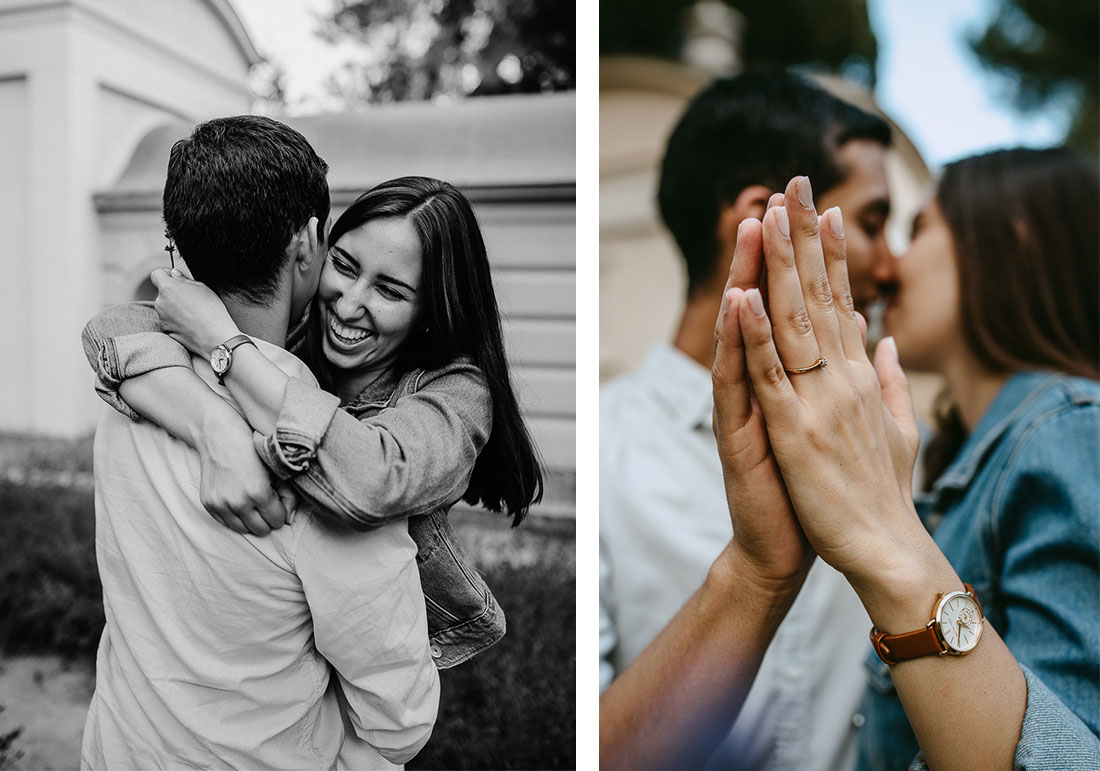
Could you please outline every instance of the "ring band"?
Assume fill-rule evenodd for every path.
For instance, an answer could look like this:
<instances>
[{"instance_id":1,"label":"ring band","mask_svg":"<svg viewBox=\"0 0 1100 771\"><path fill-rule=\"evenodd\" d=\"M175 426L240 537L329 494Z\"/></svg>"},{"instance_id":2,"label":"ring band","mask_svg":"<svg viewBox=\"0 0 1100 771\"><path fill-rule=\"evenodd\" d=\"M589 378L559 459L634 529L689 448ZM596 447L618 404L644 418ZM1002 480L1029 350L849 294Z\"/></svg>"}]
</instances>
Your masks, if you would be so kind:
<instances>
[{"instance_id":1,"label":"ring band","mask_svg":"<svg viewBox=\"0 0 1100 771\"><path fill-rule=\"evenodd\" d=\"M815 363L807 367L791 369L784 368L787 373L792 374L801 374L820 368L827 366L827 357L821 356Z\"/></svg>"}]
</instances>

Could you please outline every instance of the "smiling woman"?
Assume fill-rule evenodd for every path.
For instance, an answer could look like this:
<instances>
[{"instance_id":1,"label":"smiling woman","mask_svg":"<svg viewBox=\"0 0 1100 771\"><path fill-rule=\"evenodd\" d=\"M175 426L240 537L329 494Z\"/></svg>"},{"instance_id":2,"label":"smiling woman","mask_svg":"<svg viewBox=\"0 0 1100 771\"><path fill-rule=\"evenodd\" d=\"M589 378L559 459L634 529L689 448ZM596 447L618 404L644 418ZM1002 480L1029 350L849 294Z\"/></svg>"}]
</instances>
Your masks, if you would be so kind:
<instances>
[{"instance_id":1,"label":"smiling woman","mask_svg":"<svg viewBox=\"0 0 1100 771\"><path fill-rule=\"evenodd\" d=\"M341 236L339 242L331 247L318 289L317 304L324 333L321 339L324 356L333 368L340 371L340 395L354 395L394 364L421 310L421 249L419 237L409 220L399 218L386 218L368 221Z\"/></svg>"}]
</instances>

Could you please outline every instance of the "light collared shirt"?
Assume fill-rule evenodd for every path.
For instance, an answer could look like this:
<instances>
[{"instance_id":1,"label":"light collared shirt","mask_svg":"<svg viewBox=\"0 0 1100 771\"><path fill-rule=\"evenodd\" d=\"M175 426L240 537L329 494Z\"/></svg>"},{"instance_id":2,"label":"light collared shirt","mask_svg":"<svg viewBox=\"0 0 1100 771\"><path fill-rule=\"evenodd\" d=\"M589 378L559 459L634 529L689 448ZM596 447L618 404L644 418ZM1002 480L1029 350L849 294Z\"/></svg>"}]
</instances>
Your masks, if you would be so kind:
<instances>
[{"instance_id":1,"label":"light collared shirt","mask_svg":"<svg viewBox=\"0 0 1100 771\"><path fill-rule=\"evenodd\" d=\"M199 460L195 452L150 422L134 422L104 405L95 438L96 549L104 593L106 624L97 655L96 685L83 736L82 768L109 771L162 768L273 769L391 768L411 758L428 740L438 708L439 681L429 648L424 601L415 562L416 549L403 522L364 532L337 530L303 511L291 523L263 538L239 535L214 521L199 502ZM302 361L285 351L257 339L258 348L290 376L316 383ZM233 402L205 362L195 358L195 371L224 398Z\"/></svg>"},{"instance_id":2,"label":"light collared shirt","mask_svg":"<svg viewBox=\"0 0 1100 771\"><path fill-rule=\"evenodd\" d=\"M710 567L733 535L712 425L712 390L710 373L674 347L660 343L652 347L639 369L606 385L600 396L600 679L601 691L645 648L703 583ZM866 682L862 665L870 622L856 595L842 575L818 559L769 648L733 729L706 768L816 771L853 767L859 704Z\"/></svg>"}]
</instances>

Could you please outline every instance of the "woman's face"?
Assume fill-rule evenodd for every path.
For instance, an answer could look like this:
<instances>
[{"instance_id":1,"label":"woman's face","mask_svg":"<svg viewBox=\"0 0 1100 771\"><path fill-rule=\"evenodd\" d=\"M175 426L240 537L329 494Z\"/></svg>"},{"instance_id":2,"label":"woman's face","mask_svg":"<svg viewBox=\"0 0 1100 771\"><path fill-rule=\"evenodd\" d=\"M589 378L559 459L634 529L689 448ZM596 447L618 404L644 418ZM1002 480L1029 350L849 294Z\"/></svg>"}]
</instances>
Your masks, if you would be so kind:
<instances>
[{"instance_id":1,"label":"woman's face","mask_svg":"<svg viewBox=\"0 0 1100 771\"><path fill-rule=\"evenodd\" d=\"M346 233L331 247L321 275L318 291L323 351L328 362L339 370L377 372L392 365L418 318L421 305L422 248L415 229L406 218L394 217L370 221Z\"/></svg>"},{"instance_id":2,"label":"woman's face","mask_svg":"<svg viewBox=\"0 0 1100 771\"><path fill-rule=\"evenodd\" d=\"M963 345L959 322L959 291L955 254L949 230L937 203L933 197L920 211L914 219L911 243L907 251L893 262L893 281L897 290L887 303L884 320L887 331L895 337L901 362L905 367L919 370L942 371L946 359Z\"/></svg>"}]
</instances>

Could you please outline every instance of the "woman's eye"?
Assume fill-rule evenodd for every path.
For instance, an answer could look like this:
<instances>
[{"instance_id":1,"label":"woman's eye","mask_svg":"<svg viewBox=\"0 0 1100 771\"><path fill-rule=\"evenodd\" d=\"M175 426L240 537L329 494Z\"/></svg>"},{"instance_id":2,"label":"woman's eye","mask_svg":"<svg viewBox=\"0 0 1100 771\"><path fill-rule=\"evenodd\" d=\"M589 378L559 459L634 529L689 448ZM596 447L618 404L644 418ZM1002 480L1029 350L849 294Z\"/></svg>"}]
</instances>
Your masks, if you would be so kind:
<instances>
[{"instance_id":1,"label":"woman's eye","mask_svg":"<svg viewBox=\"0 0 1100 771\"><path fill-rule=\"evenodd\" d=\"M354 271L351 265L339 257L334 255L331 255L330 259L335 268L341 273L347 275L354 275Z\"/></svg>"},{"instance_id":2,"label":"woman's eye","mask_svg":"<svg viewBox=\"0 0 1100 771\"><path fill-rule=\"evenodd\" d=\"M400 300L405 298L401 293L389 286L385 285L378 285L378 292L388 299L395 300Z\"/></svg>"}]
</instances>

